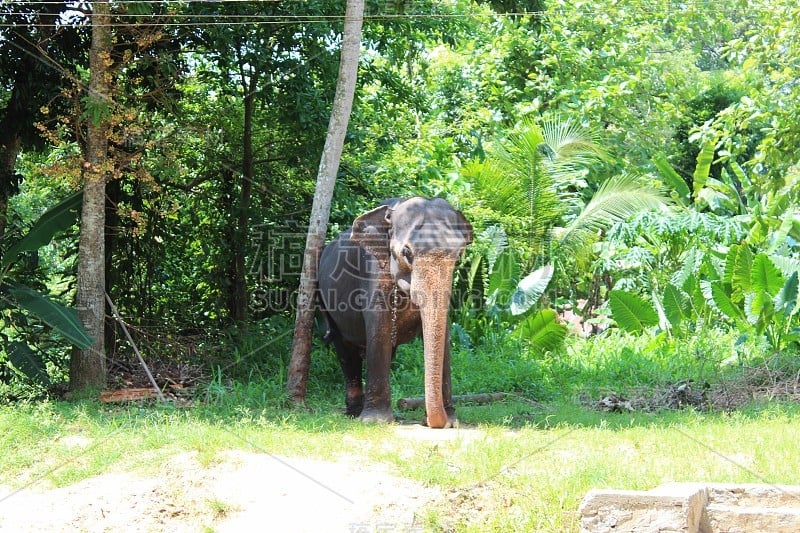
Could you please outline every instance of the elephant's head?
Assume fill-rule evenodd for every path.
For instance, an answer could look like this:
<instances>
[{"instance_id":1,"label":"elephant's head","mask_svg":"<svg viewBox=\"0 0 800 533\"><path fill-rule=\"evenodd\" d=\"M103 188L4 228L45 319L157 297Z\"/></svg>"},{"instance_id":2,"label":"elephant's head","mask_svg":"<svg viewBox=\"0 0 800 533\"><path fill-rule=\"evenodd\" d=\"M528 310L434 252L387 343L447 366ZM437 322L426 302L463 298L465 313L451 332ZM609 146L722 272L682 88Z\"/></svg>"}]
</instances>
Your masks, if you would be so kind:
<instances>
[{"instance_id":1,"label":"elephant's head","mask_svg":"<svg viewBox=\"0 0 800 533\"><path fill-rule=\"evenodd\" d=\"M357 218L353 225L352 238L363 245L381 261L386 262L393 282L399 290L409 295L411 301L419 307L424 347L426 412L429 427L444 427L448 421L442 396L443 364L448 334L448 315L455 265L466 245L472 242L472 227L463 215L442 198L428 199L417 197L406 200L388 200L384 205Z\"/></svg>"}]
</instances>

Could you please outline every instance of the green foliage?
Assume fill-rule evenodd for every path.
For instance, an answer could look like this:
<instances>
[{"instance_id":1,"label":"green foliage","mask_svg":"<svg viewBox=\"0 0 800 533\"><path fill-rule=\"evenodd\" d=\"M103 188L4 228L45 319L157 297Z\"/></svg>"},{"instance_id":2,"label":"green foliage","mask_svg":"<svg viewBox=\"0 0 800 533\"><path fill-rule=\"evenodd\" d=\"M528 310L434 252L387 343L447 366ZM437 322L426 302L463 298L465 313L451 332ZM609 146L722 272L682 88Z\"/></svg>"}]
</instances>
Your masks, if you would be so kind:
<instances>
[{"instance_id":1,"label":"green foliage","mask_svg":"<svg viewBox=\"0 0 800 533\"><path fill-rule=\"evenodd\" d=\"M50 242L56 233L61 232L76 223L82 202L82 190L65 199L43 213L27 232L24 237L12 244L3 252L0 263L4 268L17 259L21 253L37 250Z\"/></svg>"},{"instance_id":2,"label":"green foliage","mask_svg":"<svg viewBox=\"0 0 800 533\"><path fill-rule=\"evenodd\" d=\"M82 103L84 107L84 111L80 118L89 122L94 125L97 125L110 122L112 111L107 99L93 95L88 95L82 98Z\"/></svg>"},{"instance_id":3,"label":"green foliage","mask_svg":"<svg viewBox=\"0 0 800 533\"><path fill-rule=\"evenodd\" d=\"M759 336L764 335L772 348L777 352L785 349L790 345L800 342L800 324L793 323L794 311L798 305L797 278L797 271L793 271L787 280L766 253L761 252L751 259L751 254L746 246L733 246L727 255L726 264L734 262L733 275L728 279L711 282L711 293L712 299L718 310L731 320L745 333L751 333Z\"/></svg>"},{"instance_id":4,"label":"green foliage","mask_svg":"<svg viewBox=\"0 0 800 533\"><path fill-rule=\"evenodd\" d=\"M789 0L762 0L748 4L743 16L737 22L737 30L721 49L731 71L741 78L746 92L728 107L699 128L699 134L705 137L719 138L719 146L725 157L736 159L743 156L748 159L747 166L760 171L767 180L780 181L797 162L796 157L788 147L797 145L799 131L793 104L797 101L799 89L790 70L785 67L787 58L800 56L800 46L790 35L800 13L797 4Z\"/></svg>"},{"instance_id":5,"label":"green foliage","mask_svg":"<svg viewBox=\"0 0 800 533\"><path fill-rule=\"evenodd\" d=\"M486 304L489 306L495 306L504 308L509 306L516 287L519 282L520 273L518 260L512 248L506 248L489 267L488 285L486 289Z\"/></svg>"},{"instance_id":6,"label":"green foliage","mask_svg":"<svg viewBox=\"0 0 800 533\"><path fill-rule=\"evenodd\" d=\"M662 293L653 293L651 302L635 294L619 290L611 290L609 304L614 318L618 325L627 331L641 333L650 327L660 325L680 334L693 331L708 319L707 309L712 309L727 319L732 327L744 336L752 335L765 338L773 350L778 352L800 342L800 325L794 321L798 304L798 269L793 269L786 277L765 252L753 255L748 244L730 246L724 260L715 267L707 255L695 272L685 277L682 284L667 283ZM667 324L660 323L658 305L662 307Z\"/></svg>"},{"instance_id":7,"label":"green foliage","mask_svg":"<svg viewBox=\"0 0 800 533\"><path fill-rule=\"evenodd\" d=\"M691 192L685 181L673 168L669 163L665 155L658 153L652 160L669 189L675 193L682 205L686 206L690 200Z\"/></svg>"},{"instance_id":8,"label":"green foliage","mask_svg":"<svg viewBox=\"0 0 800 533\"><path fill-rule=\"evenodd\" d=\"M775 298L775 302L776 312L780 312L787 318L793 317L800 308L800 285L798 282L798 271L793 271Z\"/></svg>"},{"instance_id":9,"label":"green foliage","mask_svg":"<svg viewBox=\"0 0 800 533\"><path fill-rule=\"evenodd\" d=\"M783 286L784 282L780 271L775 266L766 254L760 252L753 261L750 283L746 286L742 286L742 290L746 290L750 289L756 292L762 292L773 295Z\"/></svg>"},{"instance_id":10,"label":"green foliage","mask_svg":"<svg viewBox=\"0 0 800 533\"><path fill-rule=\"evenodd\" d=\"M606 155L596 142L596 133L567 120L552 119L539 122L526 120L489 149L487 159L482 162L474 162L462 169L462 175L471 182L478 197L494 211L516 215L525 221L525 234L511 236L540 262L547 262L554 229L578 199L574 192L584 184L584 173L588 166L603 159Z\"/></svg>"},{"instance_id":11,"label":"green foliage","mask_svg":"<svg viewBox=\"0 0 800 533\"><path fill-rule=\"evenodd\" d=\"M18 320L27 321L23 316L17 316L16 309L24 311L49 326L65 340L74 346L84 349L92 345L93 340L86 332L75 311L27 286L8 279L15 274L12 269L25 252L34 252L51 241L54 235L72 226L76 221L82 195L78 193L69 197L43 213L24 236L6 249L0 258L4 270L0 272L0 317L2 317L0 335L4 340L7 362L29 379L40 384L47 384L49 380L42 354L28 345L29 339L9 341L11 333L8 326Z\"/></svg>"},{"instance_id":12,"label":"green foliage","mask_svg":"<svg viewBox=\"0 0 800 533\"><path fill-rule=\"evenodd\" d=\"M17 370L35 382L47 386L49 383L49 376L47 372L45 363L41 353L34 351L27 344L16 341L8 344L6 348L6 354L8 358L8 362Z\"/></svg>"},{"instance_id":13,"label":"green foliage","mask_svg":"<svg viewBox=\"0 0 800 533\"><path fill-rule=\"evenodd\" d=\"M532 351L536 353L554 352L563 346L567 332L567 328L559 322L558 315L554 310L545 308L527 316L516 328L515 333L519 335L520 340L525 340L529 345Z\"/></svg>"},{"instance_id":14,"label":"green foliage","mask_svg":"<svg viewBox=\"0 0 800 533\"><path fill-rule=\"evenodd\" d=\"M699 196L701 192L705 187L708 182L711 166L714 156L714 149L715 147L713 142L707 142L701 147L697 157L697 162L693 177L693 187L695 196Z\"/></svg>"},{"instance_id":15,"label":"green foliage","mask_svg":"<svg viewBox=\"0 0 800 533\"><path fill-rule=\"evenodd\" d=\"M638 295L618 290L612 290L609 294L609 303L613 317L619 326L625 330L634 333L641 333L646 329L658 324L658 316L652 305Z\"/></svg>"},{"instance_id":16,"label":"green foliage","mask_svg":"<svg viewBox=\"0 0 800 533\"><path fill-rule=\"evenodd\" d=\"M791 67L800 54L793 30L798 8L788 0L761 0L729 6L654 4L647 9L632 0L604 3L580 0L535 7L536 13L519 14L520 1L370 4L357 98L333 205L332 232L346 229L356 216L383 198L419 194L448 197L472 221L477 237L459 268L453 336L476 353L491 345L542 362L569 343L554 311L569 301L573 309L612 311L620 326L654 338L654 351L676 338L688 342L716 326L780 348L793 348L798 304L800 174L796 151L798 85ZM68 78L35 57L41 50L78 79L86 73L84 32L66 23L50 36L36 7L1 8L0 55L5 91L0 90L0 146L22 148L15 169L0 169L0 203L36 176L47 175L51 184L21 190L7 213L11 226L19 226L43 188L70 187L80 177L84 121L111 118L107 259L109 290L125 316L145 330L190 331L205 338L202 360L220 370L215 389L243 400L255 390L228 391L225 382L284 372L285 360L259 344L289 329L276 325L291 316L308 211L338 63L336 44L342 23L324 18L342 7L326 0L306 3L118 3L112 61L119 88L111 110L63 82ZM60 223L43 218L22 241L3 231L3 342L25 342L35 354L43 354L30 310L45 313L55 330L74 328L46 302L69 299L74 285L71 238L41 250ZM251 294L251 332L227 330L232 294ZM124 23L134 14L168 22L175 13L185 25L157 27ZM42 365L15 349L21 372L34 375ZM336 372L324 363L316 369L322 389ZM635 367L644 349L614 355ZM15 289L24 306L13 300L12 288L24 283L42 296ZM271 354L256 365L251 352ZM73 216L67 207L53 218ZM41 359L53 372L52 356ZM232 24L208 24L209 17Z\"/></svg>"},{"instance_id":17,"label":"green foliage","mask_svg":"<svg viewBox=\"0 0 800 533\"><path fill-rule=\"evenodd\" d=\"M568 120L544 120L541 126L532 121L525 122L489 150L486 160L472 162L462 168L462 176L471 183L483 202L493 210L512 214L524 221L525 235L511 235L515 243L531 257L526 260L506 249L495 263L489 263L487 303L490 309L489 316L496 315L508 305L513 316L530 310L542 297L556 272L560 272L562 281L567 279L567 272L579 265L590 252L591 247L604 231L636 214L665 206L667 198L651 179L632 174L620 174L605 181L585 204L577 191L586 184L585 177L591 165L604 161L608 156L596 142L597 134ZM563 342L567 327L552 320L549 313L535 313L515 330L535 344L534 350L548 349ZM523 261L543 265L522 278L517 263ZM543 328L536 336L533 329Z\"/></svg>"},{"instance_id":18,"label":"green foliage","mask_svg":"<svg viewBox=\"0 0 800 533\"><path fill-rule=\"evenodd\" d=\"M567 330L565 325L559 323L555 311L538 305L553 275L553 266L545 266L520 279L519 259L507 242L504 231L499 226L491 226L479 235L471 256L465 263L469 265L467 281L467 294L474 295L478 272L483 269L486 277L481 281L485 292L476 300L472 298L462 304L457 316L456 338L469 336L471 344L490 345L497 340L495 334L506 343L510 338L509 333L513 331L513 338L521 340L535 353L557 351L563 344Z\"/></svg>"},{"instance_id":19,"label":"green foliage","mask_svg":"<svg viewBox=\"0 0 800 533\"><path fill-rule=\"evenodd\" d=\"M558 261L566 267L569 263L569 258L584 256L600 234L617 224L625 221L640 213L664 209L669 200L658 187L653 185L648 177L632 174L620 174L610 178L603 183L574 219L564 228L559 237Z\"/></svg>"},{"instance_id":20,"label":"green foliage","mask_svg":"<svg viewBox=\"0 0 800 533\"><path fill-rule=\"evenodd\" d=\"M575 394L585 391L594 397L612 391L622 394L646 388L651 389L685 380L692 380L696 383L720 383L732 380L742 372L748 372L747 365L758 365L767 352L761 339L740 339L738 332L726 331L711 327L707 327L688 337L669 336L665 333L654 335L629 333L620 329L610 329L601 335L585 339L575 338L568 345L565 361L553 367L558 374L558 381L563 384L565 394Z\"/></svg>"},{"instance_id":21,"label":"green foliage","mask_svg":"<svg viewBox=\"0 0 800 533\"><path fill-rule=\"evenodd\" d=\"M519 315L524 313L537 303L544 294L553 276L554 270L551 265L545 265L524 277L518 284L511 296L510 301L510 310L513 315Z\"/></svg>"},{"instance_id":22,"label":"green foliage","mask_svg":"<svg viewBox=\"0 0 800 533\"><path fill-rule=\"evenodd\" d=\"M25 286L14 284L8 284L6 290L18 307L27 311L51 327L63 336L69 343L84 350L92 345L93 340L85 331L74 310L66 307L44 296L37 291Z\"/></svg>"},{"instance_id":23,"label":"green foliage","mask_svg":"<svg viewBox=\"0 0 800 533\"><path fill-rule=\"evenodd\" d=\"M545 399L553 396L554 391L549 382L546 368L541 357L532 357L519 349L519 342L515 335L506 333L497 338L493 345L485 344L467 345L460 343L454 343L451 352L454 394L474 394L494 392L513 392L529 398ZM424 362L422 356L422 346L420 341L415 341L409 344L401 346L392 365L391 380L393 398L420 396L424 393ZM341 371L336 367L329 398L336 398L338 403L342 394Z\"/></svg>"}]
</instances>

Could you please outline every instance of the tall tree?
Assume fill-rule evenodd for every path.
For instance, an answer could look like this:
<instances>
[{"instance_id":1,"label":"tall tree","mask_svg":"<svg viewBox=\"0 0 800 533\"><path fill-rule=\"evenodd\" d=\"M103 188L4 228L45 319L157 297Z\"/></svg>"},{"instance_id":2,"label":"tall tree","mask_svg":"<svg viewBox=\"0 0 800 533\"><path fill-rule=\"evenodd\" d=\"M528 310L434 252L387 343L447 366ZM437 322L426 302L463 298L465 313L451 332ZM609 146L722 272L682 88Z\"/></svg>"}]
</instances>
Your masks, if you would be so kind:
<instances>
[{"instance_id":1,"label":"tall tree","mask_svg":"<svg viewBox=\"0 0 800 533\"><path fill-rule=\"evenodd\" d=\"M320 161L307 238L297 304L297 311L291 357L287 378L287 390L294 402L301 402L305 399L312 338L318 261L326 235L331 203L353 101L357 77L364 7L364 0L347 0L345 13L341 57L337 83L326 140Z\"/></svg>"},{"instance_id":2,"label":"tall tree","mask_svg":"<svg viewBox=\"0 0 800 533\"><path fill-rule=\"evenodd\" d=\"M93 345L87 349L74 349L70 365L70 390L77 391L93 388L103 388L106 383L106 365L104 341L105 294L105 195L108 172L109 117L111 108L110 93L111 21L109 0L101 0L92 3L93 12L91 17L92 39L90 51L90 65L89 94L86 100L87 130L86 159L83 165L83 180L84 188L80 236L76 300L76 308L86 330L95 340Z\"/></svg>"},{"instance_id":3,"label":"tall tree","mask_svg":"<svg viewBox=\"0 0 800 533\"><path fill-rule=\"evenodd\" d=\"M306 3L272 3L266 6L264 2L210 3L192 3L186 10L197 17L197 27L189 30L189 38L204 56L196 61L195 72L199 83L213 85L218 98L235 103L237 108L213 120L224 130L222 151L224 156L213 162L216 166L209 175L224 175L224 188L218 188L221 200L218 205L226 209L222 216L225 223L221 229L222 243L216 262L221 292L228 320L240 327L247 325L248 312L247 259L252 250L252 222L257 216L262 222L266 204L291 205L285 187L287 174L306 173L313 175L314 169L304 169L301 162L309 152L321 150L324 137L317 126L327 121L327 104L321 97L333 83L338 58L330 48L331 30L322 24L256 23L260 18L273 22L280 19L313 17L329 11L330 1ZM281 202L265 202L253 193L273 189L279 179L282 187ZM211 15L232 23L224 26L204 24Z\"/></svg>"}]
</instances>

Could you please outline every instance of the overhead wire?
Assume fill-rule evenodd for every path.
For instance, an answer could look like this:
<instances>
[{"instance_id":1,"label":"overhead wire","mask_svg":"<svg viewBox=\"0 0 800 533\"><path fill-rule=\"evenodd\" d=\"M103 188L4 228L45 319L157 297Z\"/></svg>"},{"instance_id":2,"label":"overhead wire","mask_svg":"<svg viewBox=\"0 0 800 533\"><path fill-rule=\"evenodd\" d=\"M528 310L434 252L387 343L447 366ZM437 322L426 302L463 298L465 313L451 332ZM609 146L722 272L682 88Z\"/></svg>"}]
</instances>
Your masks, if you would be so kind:
<instances>
[{"instance_id":1,"label":"overhead wire","mask_svg":"<svg viewBox=\"0 0 800 533\"><path fill-rule=\"evenodd\" d=\"M111 16L121 21L129 20L141 27L154 26L168 27L175 26L266 25L309 24L343 21L344 14L326 15L322 14L306 15L263 13L196 13L176 12L172 13L116 13ZM568 11L566 7L558 6L542 10L527 10L504 13L482 12L456 13L404 12L364 13L363 20L470 19L533 17L543 18L550 14ZM679 6L663 5L643 0L630 2L630 8L649 13L668 15L679 12L710 11L734 14L769 8L765 6L751 6L744 8L737 6L721 6L708 0L686 1ZM282 0L133 0L112 2L121 6L139 4L162 5L166 7L193 5L213 5L223 7L229 4L276 4ZM42 12L13 10L4 12L0 11L0 15L25 17L40 16L58 19L70 14L75 21L62 20L63 25L79 25L78 19L91 19L93 14L85 8L92 2L74 1L74 10L67 6L63 11ZM10 5L20 7L65 6L65 2L52 0L17 0ZM54 25L31 21L24 24L0 22L0 28L24 25L31 27L45 27ZM578 12L588 15L601 13L605 10L584 6L577 6ZM288 3L302 4L305 0L288 0ZM0 1L0 7L10 4ZM172 20L150 20L165 18ZM116 27L118 22L109 24Z\"/></svg>"},{"instance_id":2,"label":"overhead wire","mask_svg":"<svg viewBox=\"0 0 800 533\"><path fill-rule=\"evenodd\" d=\"M120 5L148 4L181 5L200 4L219 5L243 3L256 4L262 3L267 4L274 4L278 3L287 4L293 3L302 4L308 0L117 0L109 3ZM656 7L666 7L671 10L684 9L692 9L698 7L712 7L716 9L720 8L719 2L709 0L688 0L676 5L670 0L661 0L665 5L660 6L651 0L629 0L626 5L619 4L615 7L651 8ZM89 5L94 2L90 0L17 0L9 1L0 0L0 7L4 4L25 5L55 5L62 6L66 3L77 5Z\"/></svg>"},{"instance_id":3,"label":"overhead wire","mask_svg":"<svg viewBox=\"0 0 800 533\"><path fill-rule=\"evenodd\" d=\"M124 13L111 15L118 19L135 19L130 24L135 27L204 27L225 26L302 25L326 22L338 22L344 20L344 15L309 15L234 13L174 13L152 14ZM47 17L59 20L62 27L88 27L93 13L83 10L92 1L22 0L9 1L0 0L0 16ZM524 11L505 13L484 12L480 13L400 13L364 14L364 20L419 19L496 18L532 16L539 17L567 11L566 7L557 7L544 11ZM113 4L201 5L250 4L302 3L306 0L138 0L118 1ZM723 12L719 5L713 4L708 0L686 1L678 8L671 5L659 6L649 1L631 1L632 7L655 13L659 7L665 15L679 11L692 11L698 8L712 8L717 12ZM3 12L2 7L9 6L64 6L69 3L76 8L58 12L16 11ZM53 27L54 23L38 23L27 21L20 23L0 22L0 29L9 28ZM579 7L583 14L600 13L601 9L587 9ZM742 8L733 6L724 8L725 12L744 12ZM121 22L113 22L107 26L120 26ZM184 22L175 22L163 19L180 20ZM72 15L71 19L64 18L68 14Z\"/></svg>"}]
</instances>

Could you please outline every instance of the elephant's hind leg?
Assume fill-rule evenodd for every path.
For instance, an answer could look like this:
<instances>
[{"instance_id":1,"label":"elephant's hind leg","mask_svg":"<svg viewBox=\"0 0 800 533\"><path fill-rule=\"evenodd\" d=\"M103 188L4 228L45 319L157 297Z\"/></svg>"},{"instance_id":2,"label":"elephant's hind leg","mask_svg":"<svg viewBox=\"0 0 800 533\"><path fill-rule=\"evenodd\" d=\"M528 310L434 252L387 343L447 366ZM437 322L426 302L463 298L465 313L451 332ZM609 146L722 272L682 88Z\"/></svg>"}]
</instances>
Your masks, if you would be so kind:
<instances>
[{"instance_id":1,"label":"elephant's hind leg","mask_svg":"<svg viewBox=\"0 0 800 533\"><path fill-rule=\"evenodd\" d=\"M356 346L343 340L338 336L333 339L333 344L338 356L343 371L345 383L346 391L345 403L347 416L357 417L361 414L364 404L364 394L362 374L363 360L360 349Z\"/></svg>"}]
</instances>

